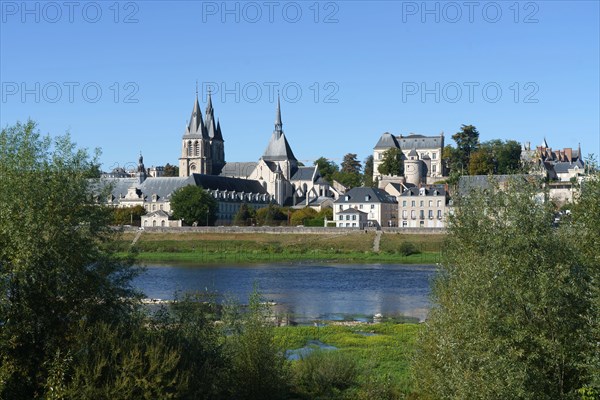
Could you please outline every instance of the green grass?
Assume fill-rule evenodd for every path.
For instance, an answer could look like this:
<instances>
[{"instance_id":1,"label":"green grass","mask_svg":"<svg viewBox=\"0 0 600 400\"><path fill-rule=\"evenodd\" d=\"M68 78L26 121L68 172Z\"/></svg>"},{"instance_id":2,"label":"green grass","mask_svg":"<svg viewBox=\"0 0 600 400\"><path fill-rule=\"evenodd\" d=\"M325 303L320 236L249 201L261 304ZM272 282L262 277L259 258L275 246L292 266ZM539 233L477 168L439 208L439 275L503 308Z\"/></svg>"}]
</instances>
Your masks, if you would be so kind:
<instances>
[{"instance_id":1,"label":"green grass","mask_svg":"<svg viewBox=\"0 0 600 400\"><path fill-rule=\"evenodd\" d=\"M319 340L324 343L338 347L339 351L346 354L355 360L361 372L360 383L365 384L376 377L388 377L398 392L407 394L413 391L411 378L410 363L415 347L416 338L420 328L419 324L405 324L381 323L379 324L361 324L350 326L329 325L324 327L305 326L287 327L276 328L276 339L279 345L287 349L294 349L302 347L310 340ZM366 332L376 334L372 336L362 335L358 332Z\"/></svg>"},{"instance_id":2,"label":"green grass","mask_svg":"<svg viewBox=\"0 0 600 400\"><path fill-rule=\"evenodd\" d=\"M230 233L209 234L199 233L150 233L144 232L134 248L138 260L142 262L170 261L177 262L191 262L205 264L226 262L233 263L278 262L357 262L380 263L432 264L440 261L443 235L408 235L384 234L381 239L380 252L372 252L374 233L357 232L337 234L302 234ZM404 256L399 252L400 245L405 241L411 241L422 253ZM124 256L130 247L133 234L124 234L117 249L120 255Z\"/></svg>"}]
</instances>

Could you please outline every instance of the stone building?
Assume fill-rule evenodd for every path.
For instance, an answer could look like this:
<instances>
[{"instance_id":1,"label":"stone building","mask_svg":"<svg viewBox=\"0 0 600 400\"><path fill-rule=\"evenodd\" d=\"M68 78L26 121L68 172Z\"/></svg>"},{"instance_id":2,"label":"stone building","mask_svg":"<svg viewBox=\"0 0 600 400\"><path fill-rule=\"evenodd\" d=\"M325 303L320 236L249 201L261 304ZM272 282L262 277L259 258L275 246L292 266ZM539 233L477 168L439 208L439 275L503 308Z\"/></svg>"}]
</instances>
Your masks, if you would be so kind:
<instances>
[{"instance_id":1,"label":"stone building","mask_svg":"<svg viewBox=\"0 0 600 400\"><path fill-rule=\"evenodd\" d=\"M432 186L427 186L406 188L398 198L398 206L399 226L405 228L444 228L448 210L449 200L447 188L442 185L436 185Z\"/></svg>"},{"instance_id":2,"label":"stone building","mask_svg":"<svg viewBox=\"0 0 600 400\"><path fill-rule=\"evenodd\" d=\"M402 151L402 155L405 165L405 177L407 182L415 184L424 183L430 184L442 179L443 175L442 153L444 145L444 137L443 133L437 136L427 136L414 134L395 136L386 131L380 138L374 148L373 159L373 179L380 181L385 180L385 176L378 172L379 165L383 162L385 152L391 148L397 148Z\"/></svg>"},{"instance_id":3,"label":"stone building","mask_svg":"<svg viewBox=\"0 0 600 400\"><path fill-rule=\"evenodd\" d=\"M340 215L345 218L349 209L354 209L366 213L367 226L376 227L393 227L397 226L398 204L395 198L384 191L380 189L365 187L356 187L348 191L334 202L334 218L337 226L341 226L337 222L341 222Z\"/></svg>"},{"instance_id":4,"label":"stone building","mask_svg":"<svg viewBox=\"0 0 600 400\"><path fill-rule=\"evenodd\" d=\"M532 149L530 143L526 143L522 146L521 159L522 163L530 167L533 173L537 173L544 176L550 181L555 181L568 182L583 175L585 170L580 144L577 149L570 148L558 149L554 150L549 146L545 138L540 145Z\"/></svg>"},{"instance_id":5,"label":"stone building","mask_svg":"<svg viewBox=\"0 0 600 400\"><path fill-rule=\"evenodd\" d=\"M164 167L145 169L141 153L136 172L126 172L123 168L104 175L96 192L101 194L102 188L110 190L104 202L115 207L126 207L143 206L149 214L144 220L148 226L168 226L173 223L164 217L171 215L170 198L175 191L187 185L195 185L204 188L217 200L219 208L216 224L230 224L242 203L246 203L256 209L264 207L271 203L282 205L305 205L319 210L331 203L338 195L321 176L316 166L300 166L283 131L280 102L278 98L274 130L263 154L257 162L225 162L224 141L220 123L215 117L210 92L208 97L204 120L196 91L196 96L191 115L181 139L181 156L179 160L179 177L163 177Z\"/></svg>"}]
</instances>

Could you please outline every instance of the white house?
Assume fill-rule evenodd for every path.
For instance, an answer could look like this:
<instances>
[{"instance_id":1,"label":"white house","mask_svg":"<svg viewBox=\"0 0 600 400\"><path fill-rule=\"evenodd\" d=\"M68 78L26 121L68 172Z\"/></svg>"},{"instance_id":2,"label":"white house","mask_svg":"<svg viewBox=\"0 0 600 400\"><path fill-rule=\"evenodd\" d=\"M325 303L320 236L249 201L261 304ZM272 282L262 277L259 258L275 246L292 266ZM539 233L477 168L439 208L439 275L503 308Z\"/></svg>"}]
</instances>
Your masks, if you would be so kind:
<instances>
[{"instance_id":1,"label":"white house","mask_svg":"<svg viewBox=\"0 0 600 400\"><path fill-rule=\"evenodd\" d=\"M334 202L334 220L338 223L340 213L345 216L350 214L342 214L346 210L353 209L366 213L367 222L367 226L378 227L393 227L397 226L397 202L395 198L384 191L380 189L365 187L352 188Z\"/></svg>"},{"instance_id":2,"label":"white house","mask_svg":"<svg viewBox=\"0 0 600 400\"><path fill-rule=\"evenodd\" d=\"M349 208L342 211L337 212L335 219L336 227L340 228L343 227L349 227L362 229L368 226L368 215L367 213L354 208Z\"/></svg>"}]
</instances>

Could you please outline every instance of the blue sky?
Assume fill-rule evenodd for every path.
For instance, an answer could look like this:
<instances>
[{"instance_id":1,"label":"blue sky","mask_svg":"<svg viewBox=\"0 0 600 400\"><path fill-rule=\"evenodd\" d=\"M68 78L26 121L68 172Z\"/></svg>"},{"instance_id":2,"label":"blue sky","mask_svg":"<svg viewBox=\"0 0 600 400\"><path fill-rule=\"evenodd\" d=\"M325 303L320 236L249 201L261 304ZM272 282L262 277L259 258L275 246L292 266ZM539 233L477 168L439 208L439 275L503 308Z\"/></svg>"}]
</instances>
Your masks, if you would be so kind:
<instances>
[{"instance_id":1,"label":"blue sky","mask_svg":"<svg viewBox=\"0 0 600 400\"><path fill-rule=\"evenodd\" d=\"M215 114L221 120L227 161L250 161L259 159L273 130L275 104L273 95L281 91L283 127L297 158L307 163L323 155L339 163L345 153L357 153L362 161L370 153L382 132L434 134L445 133L448 143L461 124L473 124L479 129L482 141L498 138L538 144L545 138L553 149L581 145L584 153L600 154L600 106L599 1L476 2L367 1L277 1L237 2L233 1L29 2L1 1L0 46L0 123L2 127L33 118L43 133L60 134L69 131L80 147L102 148L103 169L134 164L141 150L147 166L178 162L181 136L192 109L198 80L203 110L207 88L212 85Z\"/></svg>"}]
</instances>

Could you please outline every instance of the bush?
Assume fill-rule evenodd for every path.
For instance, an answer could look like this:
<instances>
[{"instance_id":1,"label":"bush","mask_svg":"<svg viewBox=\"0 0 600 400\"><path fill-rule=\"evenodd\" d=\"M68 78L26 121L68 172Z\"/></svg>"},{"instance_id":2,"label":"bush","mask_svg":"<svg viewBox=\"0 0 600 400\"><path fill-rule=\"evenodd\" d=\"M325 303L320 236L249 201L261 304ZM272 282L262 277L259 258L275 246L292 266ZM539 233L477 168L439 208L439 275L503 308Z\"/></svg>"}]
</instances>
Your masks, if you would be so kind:
<instances>
[{"instance_id":1,"label":"bush","mask_svg":"<svg viewBox=\"0 0 600 400\"><path fill-rule=\"evenodd\" d=\"M355 385L358 377L358 370L355 360L344 354L337 351L326 351L316 350L296 363L294 370L294 380L295 388L298 394L307 398L314 399L325 398L330 399L335 398L340 395L343 391Z\"/></svg>"},{"instance_id":2,"label":"bush","mask_svg":"<svg viewBox=\"0 0 600 400\"><path fill-rule=\"evenodd\" d=\"M410 242L402 242L399 248L399 252L404 256L409 256L413 254L418 254L421 252L420 251L414 243Z\"/></svg>"}]
</instances>

